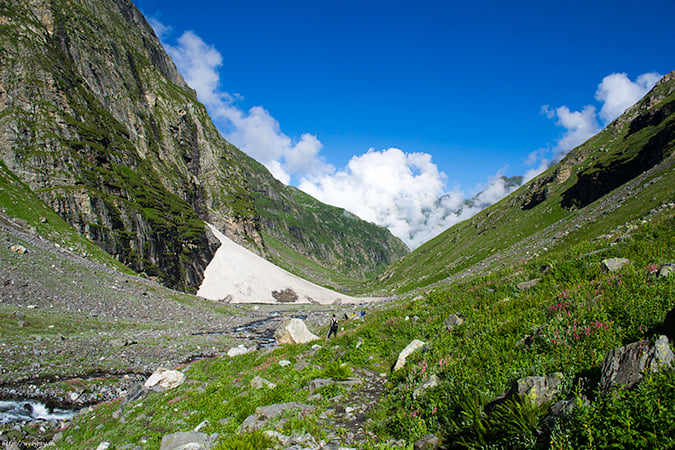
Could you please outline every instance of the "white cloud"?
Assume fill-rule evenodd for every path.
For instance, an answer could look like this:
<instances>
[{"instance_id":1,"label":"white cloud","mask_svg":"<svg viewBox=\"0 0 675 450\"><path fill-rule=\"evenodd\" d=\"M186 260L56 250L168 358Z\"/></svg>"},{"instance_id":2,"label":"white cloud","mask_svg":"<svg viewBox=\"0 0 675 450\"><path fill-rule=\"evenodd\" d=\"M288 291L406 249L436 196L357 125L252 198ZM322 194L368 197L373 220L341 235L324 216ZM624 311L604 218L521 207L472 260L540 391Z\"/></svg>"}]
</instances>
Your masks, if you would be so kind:
<instances>
[{"instance_id":1,"label":"white cloud","mask_svg":"<svg viewBox=\"0 0 675 450\"><path fill-rule=\"evenodd\" d=\"M591 105L587 105L580 111L570 111L567 106L562 106L556 109L555 113L558 119L556 124L566 129L566 131L562 138L557 141L557 150L565 154L599 132L601 128L598 123L596 115L596 108Z\"/></svg>"},{"instance_id":2,"label":"white cloud","mask_svg":"<svg viewBox=\"0 0 675 450\"><path fill-rule=\"evenodd\" d=\"M172 31L172 27L164 25L164 24L153 18L149 18L148 20L158 38L161 40L165 39Z\"/></svg>"},{"instance_id":3,"label":"white cloud","mask_svg":"<svg viewBox=\"0 0 675 450\"><path fill-rule=\"evenodd\" d=\"M607 124L614 120L628 108L634 104L646 94L660 79L661 75L657 73L646 73L639 76L635 82L631 81L628 77L626 73L614 73L605 77L600 84L595 95L596 100L601 101L603 105L599 115L603 122Z\"/></svg>"},{"instance_id":4,"label":"white cloud","mask_svg":"<svg viewBox=\"0 0 675 450\"><path fill-rule=\"evenodd\" d=\"M179 37L175 46L164 44L166 49L189 86L196 90L200 100L208 106L218 106L222 103L231 101L230 95L219 90L220 77L217 69L222 65L222 56L215 48L206 44L201 38L191 31L186 31Z\"/></svg>"},{"instance_id":5,"label":"white cloud","mask_svg":"<svg viewBox=\"0 0 675 450\"><path fill-rule=\"evenodd\" d=\"M529 170L524 178L526 182L545 170L551 162L559 160L570 151L596 134L606 125L615 119L644 96L656 83L662 76L657 73L646 73L639 76L635 82L631 81L625 73L613 73L603 78L596 91L595 98L601 105L599 114L595 105L587 105L580 111L571 111L566 105L554 109L547 105L542 106L541 113L550 119L556 119L556 124L566 130L551 149L540 149L530 154L526 163L531 166L536 166Z\"/></svg>"},{"instance_id":6,"label":"white cloud","mask_svg":"<svg viewBox=\"0 0 675 450\"><path fill-rule=\"evenodd\" d=\"M260 106L254 106L246 112L240 109L234 102L241 96L237 94L229 94L221 88L219 70L223 62L222 56L217 49L207 44L192 31L186 31L176 41L174 45L163 42L164 46L188 84L197 92L198 97L207 107L214 121L225 138L246 153L266 166L275 177L285 184L290 183L292 177L331 169L319 156L322 145L316 136L306 133L297 140L292 139L281 131L279 123L267 110ZM169 28L155 20L152 24L159 36L165 36Z\"/></svg>"},{"instance_id":7,"label":"white cloud","mask_svg":"<svg viewBox=\"0 0 675 450\"><path fill-rule=\"evenodd\" d=\"M454 224L471 216L508 193L501 179L495 177L471 208L465 204L466 195L457 189L447 192L446 187L446 175L438 170L430 155L425 153L407 153L395 148L379 151L370 150L366 153L352 158L346 168L337 170L321 158L322 144L316 136L306 133L294 140L282 132L279 122L262 106L255 106L244 112L234 103L240 96L225 92L220 85L219 70L223 63L222 55L193 32L187 31L180 36L173 45L162 42L188 84L195 89L199 98L207 107L212 118L225 138L263 164L281 182L288 184L294 179L300 179L299 188L326 203L345 208L362 218L387 228L413 249ZM164 40L171 29L154 20L153 27Z\"/></svg>"},{"instance_id":8,"label":"white cloud","mask_svg":"<svg viewBox=\"0 0 675 450\"><path fill-rule=\"evenodd\" d=\"M392 148L382 151L369 150L366 154L352 157L346 168L336 172L302 179L299 188L320 200L349 210L365 220L388 227L392 233L401 238L410 246L414 247L419 244L417 235L428 223L424 212L437 209L436 203L444 193L445 181L446 177L432 161L430 154L420 153L404 153L401 149Z\"/></svg>"},{"instance_id":9,"label":"white cloud","mask_svg":"<svg viewBox=\"0 0 675 450\"><path fill-rule=\"evenodd\" d=\"M433 163L431 155L424 153L407 153L395 147L380 151L370 150L365 154L352 157L345 169L336 172L303 179L299 188L324 202L348 209L363 219L385 226L395 235L402 239L410 248L415 248L443 231L452 225L470 217L488 205L497 201L510 192L501 177L494 177L471 208L465 204L465 194L457 189L450 192L445 191L447 176Z\"/></svg>"}]
</instances>

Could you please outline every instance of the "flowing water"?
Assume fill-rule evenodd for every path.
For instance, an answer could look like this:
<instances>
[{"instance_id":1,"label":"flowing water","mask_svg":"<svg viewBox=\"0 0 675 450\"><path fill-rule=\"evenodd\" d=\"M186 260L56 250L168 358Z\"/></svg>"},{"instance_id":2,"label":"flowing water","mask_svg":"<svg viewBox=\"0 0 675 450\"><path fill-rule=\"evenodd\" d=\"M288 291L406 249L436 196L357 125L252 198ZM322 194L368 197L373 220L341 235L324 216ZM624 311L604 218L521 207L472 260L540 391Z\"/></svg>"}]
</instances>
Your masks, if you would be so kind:
<instances>
[{"instance_id":1,"label":"flowing water","mask_svg":"<svg viewBox=\"0 0 675 450\"><path fill-rule=\"evenodd\" d=\"M0 424L5 424L17 422L25 422L34 420L59 421L67 421L72 419L78 412L77 410L67 410L56 408L48 408L45 404L31 400L5 400L0 402Z\"/></svg>"}]
</instances>

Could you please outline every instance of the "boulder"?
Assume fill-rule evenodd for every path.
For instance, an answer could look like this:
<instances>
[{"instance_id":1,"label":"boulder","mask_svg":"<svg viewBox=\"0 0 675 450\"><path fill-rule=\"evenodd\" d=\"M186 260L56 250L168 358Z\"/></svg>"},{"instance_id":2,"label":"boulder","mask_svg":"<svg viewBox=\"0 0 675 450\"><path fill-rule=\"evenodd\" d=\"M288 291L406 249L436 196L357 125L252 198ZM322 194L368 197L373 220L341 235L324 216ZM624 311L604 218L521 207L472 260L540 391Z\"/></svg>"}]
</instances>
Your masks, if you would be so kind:
<instances>
[{"instance_id":1,"label":"boulder","mask_svg":"<svg viewBox=\"0 0 675 450\"><path fill-rule=\"evenodd\" d=\"M425 344L422 340L414 339L411 343L402 350L399 355L396 363L392 371L396 371L404 367L408 356L418 349L423 347Z\"/></svg>"},{"instance_id":2,"label":"boulder","mask_svg":"<svg viewBox=\"0 0 675 450\"><path fill-rule=\"evenodd\" d=\"M274 336L278 344L300 344L309 342L320 339L319 337L310 332L305 324L301 319L293 318L283 323L281 327L277 329Z\"/></svg>"},{"instance_id":3,"label":"boulder","mask_svg":"<svg viewBox=\"0 0 675 450\"><path fill-rule=\"evenodd\" d=\"M628 389L632 388L642 380L644 372L657 372L663 367L671 368L674 356L665 335L661 335L657 341L653 343L647 340L638 341L619 348L608 351L603 361L601 370L600 389L603 394L609 393L613 388L620 387Z\"/></svg>"},{"instance_id":4,"label":"boulder","mask_svg":"<svg viewBox=\"0 0 675 450\"><path fill-rule=\"evenodd\" d=\"M252 388L257 389L263 389L261 388L266 387L269 389L274 389L276 386L276 384L257 375L251 380L250 384Z\"/></svg>"},{"instance_id":5,"label":"boulder","mask_svg":"<svg viewBox=\"0 0 675 450\"><path fill-rule=\"evenodd\" d=\"M311 395L315 393L323 387L333 383L333 380L330 378L318 378L311 380L308 384L308 389Z\"/></svg>"},{"instance_id":6,"label":"boulder","mask_svg":"<svg viewBox=\"0 0 675 450\"><path fill-rule=\"evenodd\" d=\"M659 278L671 276L675 271L675 264L663 264L659 269L658 276Z\"/></svg>"},{"instance_id":7,"label":"boulder","mask_svg":"<svg viewBox=\"0 0 675 450\"><path fill-rule=\"evenodd\" d=\"M144 383L145 388L155 391L161 391L178 387L185 381L185 375L180 371L163 368L158 368Z\"/></svg>"},{"instance_id":8,"label":"boulder","mask_svg":"<svg viewBox=\"0 0 675 450\"><path fill-rule=\"evenodd\" d=\"M178 432L163 436L160 447L160 450L206 450L211 449L215 441L214 437L204 433L198 432Z\"/></svg>"},{"instance_id":9,"label":"boulder","mask_svg":"<svg viewBox=\"0 0 675 450\"><path fill-rule=\"evenodd\" d=\"M245 354L251 351L252 350L247 349L243 344L241 344L236 347L234 347L229 350L228 349L227 355L230 357L234 357Z\"/></svg>"},{"instance_id":10,"label":"boulder","mask_svg":"<svg viewBox=\"0 0 675 450\"><path fill-rule=\"evenodd\" d=\"M439 438L432 434L428 434L423 436L414 443L414 450L435 450L439 448L440 442Z\"/></svg>"},{"instance_id":11,"label":"boulder","mask_svg":"<svg viewBox=\"0 0 675 450\"><path fill-rule=\"evenodd\" d=\"M558 392L564 378L563 374L559 372L555 372L545 377L541 376L533 376L522 378L513 383L512 387L506 396L508 398L517 395L539 406L540 406L554 399Z\"/></svg>"},{"instance_id":12,"label":"boulder","mask_svg":"<svg viewBox=\"0 0 675 450\"><path fill-rule=\"evenodd\" d=\"M516 285L517 289L521 290L521 291L530 289L531 288L537 285L542 280L539 278L519 283Z\"/></svg>"},{"instance_id":13,"label":"boulder","mask_svg":"<svg viewBox=\"0 0 675 450\"><path fill-rule=\"evenodd\" d=\"M615 272L619 270L623 267L630 263L630 260L625 258L610 258L602 260L602 264L601 262L603 271L608 272Z\"/></svg>"},{"instance_id":14,"label":"boulder","mask_svg":"<svg viewBox=\"0 0 675 450\"><path fill-rule=\"evenodd\" d=\"M464 319L459 316L456 314L450 314L444 321L444 325L449 332L451 329L464 323Z\"/></svg>"}]
</instances>

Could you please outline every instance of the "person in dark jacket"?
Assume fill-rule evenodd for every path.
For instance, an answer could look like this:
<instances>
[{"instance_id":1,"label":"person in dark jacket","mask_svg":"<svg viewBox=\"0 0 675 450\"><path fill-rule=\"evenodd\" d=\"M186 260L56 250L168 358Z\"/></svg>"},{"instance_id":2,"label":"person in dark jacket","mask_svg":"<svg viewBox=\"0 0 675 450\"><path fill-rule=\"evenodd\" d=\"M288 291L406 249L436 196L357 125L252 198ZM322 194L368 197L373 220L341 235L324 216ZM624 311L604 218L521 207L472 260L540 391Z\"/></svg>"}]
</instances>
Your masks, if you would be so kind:
<instances>
[{"instance_id":1,"label":"person in dark jacket","mask_svg":"<svg viewBox=\"0 0 675 450\"><path fill-rule=\"evenodd\" d=\"M335 336L337 335L338 326L338 322L335 316L335 314L333 314L331 320L329 331L327 338L328 340L331 336L331 334Z\"/></svg>"}]
</instances>

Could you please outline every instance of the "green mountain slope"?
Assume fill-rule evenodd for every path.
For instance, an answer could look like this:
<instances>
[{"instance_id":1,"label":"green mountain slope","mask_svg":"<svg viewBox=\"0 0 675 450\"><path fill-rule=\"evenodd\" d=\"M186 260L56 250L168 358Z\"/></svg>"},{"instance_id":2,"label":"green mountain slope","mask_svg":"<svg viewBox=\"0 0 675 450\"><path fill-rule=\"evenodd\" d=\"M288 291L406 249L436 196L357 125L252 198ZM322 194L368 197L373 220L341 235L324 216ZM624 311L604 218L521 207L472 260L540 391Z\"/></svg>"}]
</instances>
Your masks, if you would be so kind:
<instances>
[{"instance_id":1,"label":"green mountain slope","mask_svg":"<svg viewBox=\"0 0 675 450\"><path fill-rule=\"evenodd\" d=\"M361 280L372 276L408 251L403 244L389 233L361 220L353 220L347 226L355 232L337 236L333 229L346 226L332 208L315 201L299 201L293 189L280 185L267 170L220 137L204 108L176 70L144 17L129 0L53 0L38 2L0 0L0 156L9 170L21 178L40 198L83 235L136 271L159 277L165 285L193 292L203 278L203 271L218 244L204 227L204 220L214 224L235 241L280 262L286 262L278 248L289 248L304 266L316 266L323 272L319 280ZM361 245L362 233L376 235L383 246ZM312 221L303 209L309 204L319 212ZM283 221L295 222L290 233Z\"/></svg>"},{"instance_id":2,"label":"green mountain slope","mask_svg":"<svg viewBox=\"0 0 675 450\"><path fill-rule=\"evenodd\" d=\"M603 131L569 153L557 164L524 185L512 194L468 220L454 226L392 265L374 286L388 292L405 292L435 283L497 268L504 264L527 260L536 254L575 243L601 234L617 225L643 216L652 209L675 199L675 173L673 169L675 138L675 72L664 77L644 98L609 125Z\"/></svg>"}]
</instances>

